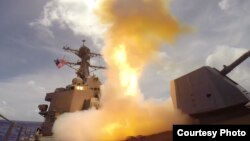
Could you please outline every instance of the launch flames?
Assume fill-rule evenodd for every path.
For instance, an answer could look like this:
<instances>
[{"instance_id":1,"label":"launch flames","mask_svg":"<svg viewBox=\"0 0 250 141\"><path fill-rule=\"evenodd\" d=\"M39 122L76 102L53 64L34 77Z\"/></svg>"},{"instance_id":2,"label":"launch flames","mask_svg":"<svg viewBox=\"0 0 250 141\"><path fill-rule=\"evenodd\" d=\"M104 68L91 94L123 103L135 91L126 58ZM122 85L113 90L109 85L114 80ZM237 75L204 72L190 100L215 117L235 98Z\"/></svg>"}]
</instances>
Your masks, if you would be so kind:
<instances>
[{"instance_id":1,"label":"launch flames","mask_svg":"<svg viewBox=\"0 0 250 141\"><path fill-rule=\"evenodd\" d=\"M122 140L129 136L146 135L157 133L171 129L172 124L177 123L183 123L187 122L188 118L175 111L172 105L171 99L164 101L159 101L152 99L144 99L143 95L140 91L138 84L140 77L145 65L151 61L156 54L163 43L173 44L177 36L186 30L170 13L168 6L168 2L161 0L102 0L99 6L96 10L96 13L99 17L101 22L108 25L108 29L105 34L105 46L103 49L104 58L107 64L107 68L106 73L107 79L102 88L102 107L98 110L78 111L80 112L63 114L55 123L53 130L56 139L62 141L112 141Z\"/></svg>"}]
</instances>

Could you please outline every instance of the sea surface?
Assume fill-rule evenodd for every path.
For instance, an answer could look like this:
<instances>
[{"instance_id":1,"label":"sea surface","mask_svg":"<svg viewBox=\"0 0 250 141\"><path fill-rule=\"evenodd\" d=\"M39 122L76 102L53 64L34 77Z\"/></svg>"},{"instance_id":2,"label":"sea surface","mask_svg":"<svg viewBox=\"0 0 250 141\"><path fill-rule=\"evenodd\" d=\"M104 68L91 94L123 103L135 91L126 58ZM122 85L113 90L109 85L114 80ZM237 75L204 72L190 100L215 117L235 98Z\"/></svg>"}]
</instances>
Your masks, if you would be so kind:
<instances>
[{"instance_id":1,"label":"sea surface","mask_svg":"<svg viewBox=\"0 0 250 141\"><path fill-rule=\"evenodd\" d=\"M22 121L13 121L15 122L17 126L12 130L11 135L9 139L9 141L17 141L18 134L21 128L20 128L22 125L23 129L21 135L21 137L34 135L36 131L36 129L43 123L39 122ZM3 141L3 139L8 129L11 124L8 121L0 120L0 141Z\"/></svg>"}]
</instances>

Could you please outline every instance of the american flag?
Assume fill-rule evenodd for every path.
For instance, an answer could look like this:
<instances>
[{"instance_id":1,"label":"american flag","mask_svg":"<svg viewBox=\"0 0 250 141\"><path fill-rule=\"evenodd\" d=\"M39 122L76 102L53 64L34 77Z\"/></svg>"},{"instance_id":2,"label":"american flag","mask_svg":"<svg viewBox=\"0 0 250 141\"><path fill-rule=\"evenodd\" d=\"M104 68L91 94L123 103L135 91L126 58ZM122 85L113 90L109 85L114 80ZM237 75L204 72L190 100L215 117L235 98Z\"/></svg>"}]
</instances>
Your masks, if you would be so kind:
<instances>
[{"instance_id":1,"label":"american flag","mask_svg":"<svg viewBox=\"0 0 250 141\"><path fill-rule=\"evenodd\" d=\"M54 60L54 61L58 69L62 67L66 64L66 61L63 59L58 59Z\"/></svg>"}]
</instances>

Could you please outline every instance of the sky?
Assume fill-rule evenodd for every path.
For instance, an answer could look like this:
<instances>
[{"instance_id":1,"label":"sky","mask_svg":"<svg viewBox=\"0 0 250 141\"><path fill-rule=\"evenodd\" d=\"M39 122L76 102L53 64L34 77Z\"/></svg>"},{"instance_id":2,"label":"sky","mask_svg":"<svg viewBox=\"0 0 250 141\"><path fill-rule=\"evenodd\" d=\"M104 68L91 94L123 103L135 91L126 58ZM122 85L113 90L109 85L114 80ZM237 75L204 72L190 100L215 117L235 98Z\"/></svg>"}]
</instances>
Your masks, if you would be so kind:
<instances>
[{"instance_id":1,"label":"sky","mask_svg":"<svg viewBox=\"0 0 250 141\"><path fill-rule=\"evenodd\" d=\"M64 87L70 83L75 74L72 69L65 67L57 69L54 63L53 59L64 57L69 60L75 61L78 58L69 53L65 53L62 48L65 44L77 49L82 45L82 40L86 39L86 45L94 52L100 53L104 43L102 36L106 28L101 25L96 17L90 9L94 7L98 0L24 0L1 0L0 3L0 92L0 114L14 120L37 121L42 121L43 119L38 113L38 104L49 104L44 101L47 92L52 92L58 87ZM209 0L205 1L197 0L172 0L170 6L170 10L177 20L193 29L193 33L187 33L179 36L175 44L171 45L164 45L158 54L159 57L147 65L140 80L140 87L143 94L147 98L167 99L170 95L170 81L177 78L202 66L210 66L221 70L223 65L228 65L234 60L246 51L250 49L250 35L250 20L249 13L250 1L246 0ZM228 75L250 92L250 59L244 62L237 68ZM95 73L105 82L105 76L101 70Z\"/></svg>"}]
</instances>

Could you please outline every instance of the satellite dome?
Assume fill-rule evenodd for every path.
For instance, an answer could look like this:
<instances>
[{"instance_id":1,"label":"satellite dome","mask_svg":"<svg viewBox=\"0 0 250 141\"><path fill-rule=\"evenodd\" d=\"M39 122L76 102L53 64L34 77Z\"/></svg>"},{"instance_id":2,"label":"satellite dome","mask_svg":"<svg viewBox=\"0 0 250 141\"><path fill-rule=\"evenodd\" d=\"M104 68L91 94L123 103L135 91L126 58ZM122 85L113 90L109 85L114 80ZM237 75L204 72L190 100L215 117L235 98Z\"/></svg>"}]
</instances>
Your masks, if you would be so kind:
<instances>
[{"instance_id":1,"label":"satellite dome","mask_svg":"<svg viewBox=\"0 0 250 141\"><path fill-rule=\"evenodd\" d=\"M72 85L79 85L83 84L83 80L79 77L77 77L72 80Z\"/></svg>"}]
</instances>

